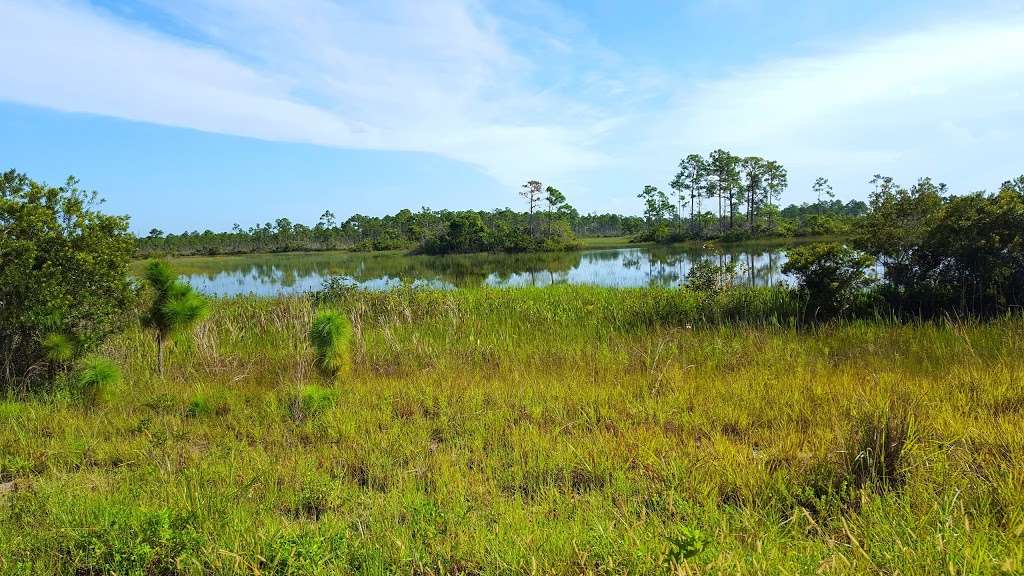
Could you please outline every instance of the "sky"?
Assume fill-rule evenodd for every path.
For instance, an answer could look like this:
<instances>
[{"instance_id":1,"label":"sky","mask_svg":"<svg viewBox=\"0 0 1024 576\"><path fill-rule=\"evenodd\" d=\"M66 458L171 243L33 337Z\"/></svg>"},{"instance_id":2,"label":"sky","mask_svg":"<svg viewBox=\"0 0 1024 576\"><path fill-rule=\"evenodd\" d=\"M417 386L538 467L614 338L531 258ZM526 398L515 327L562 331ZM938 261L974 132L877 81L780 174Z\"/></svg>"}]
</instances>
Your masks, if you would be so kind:
<instances>
[{"instance_id":1,"label":"sky","mask_svg":"<svg viewBox=\"0 0 1024 576\"><path fill-rule=\"evenodd\" d=\"M1019 133L1024 126L1024 0L637 0L501 0L0 0L0 169L15 169L53 184L73 175L106 199L105 211L131 215L133 231L224 230L285 217L312 225L326 208L343 218L356 213L381 215L405 208L490 209L521 204L516 192L527 179L557 186L581 212L639 213L637 194L647 183L667 189L681 157L721 148L783 162L791 175L783 203L810 201L813 179L827 176L841 199L866 198L872 174L883 173L906 185L925 175L947 183L954 193L988 189L1024 172Z\"/></svg>"}]
</instances>

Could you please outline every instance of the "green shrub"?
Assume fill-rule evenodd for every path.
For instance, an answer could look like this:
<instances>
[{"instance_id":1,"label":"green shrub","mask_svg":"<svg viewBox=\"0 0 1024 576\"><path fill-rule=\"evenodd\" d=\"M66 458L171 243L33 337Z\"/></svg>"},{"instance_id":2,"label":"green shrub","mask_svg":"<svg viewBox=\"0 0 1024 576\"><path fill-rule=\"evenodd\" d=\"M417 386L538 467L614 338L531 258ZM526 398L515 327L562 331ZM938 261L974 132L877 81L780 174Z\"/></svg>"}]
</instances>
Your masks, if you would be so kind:
<instances>
[{"instance_id":1,"label":"green shrub","mask_svg":"<svg viewBox=\"0 0 1024 576\"><path fill-rule=\"evenodd\" d=\"M327 411L335 405L337 398L337 392L333 390L318 386L312 385L303 387L299 394L299 404L303 414L308 417L317 416Z\"/></svg>"},{"instance_id":2,"label":"green shrub","mask_svg":"<svg viewBox=\"0 0 1024 576\"><path fill-rule=\"evenodd\" d=\"M781 270L785 273L794 275L797 280L798 288L807 300L810 317L821 319L828 319L842 314L849 310L858 295L873 282L867 275L867 270L873 263L873 258L842 245L833 243L817 243L793 248L787 254L788 260Z\"/></svg>"},{"instance_id":3,"label":"green shrub","mask_svg":"<svg viewBox=\"0 0 1024 576\"><path fill-rule=\"evenodd\" d=\"M309 336L315 352L315 364L325 375L332 377L350 368L350 349L352 334L351 324L345 314L332 310L324 310L317 313L311 325Z\"/></svg>"},{"instance_id":4,"label":"green shrub","mask_svg":"<svg viewBox=\"0 0 1024 576\"><path fill-rule=\"evenodd\" d=\"M710 539L698 529L682 526L677 534L668 538L669 548L665 561L669 569L674 572L687 560L701 554L710 544Z\"/></svg>"},{"instance_id":5,"label":"green shrub","mask_svg":"<svg viewBox=\"0 0 1024 576\"><path fill-rule=\"evenodd\" d=\"M186 411L186 415L190 417L196 417L209 416L214 414L216 410L215 404L211 401L209 397L200 395L191 400Z\"/></svg>"},{"instance_id":6,"label":"green shrub","mask_svg":"<svg viewBox=\"0 0 1024 576\"><path fill-rule=\"evenodd\" d=\"M180 281L167 263L162 261L152 261L147 265L144 276L153 293L152 303L142 319L144 325L154 330L157 350L157 371L162 377L164 364L164 346L167 340L188 330L208 313L209 305L207 300L194 291L190 285Z\"/></svg>"},{"instance_id":7,"label":"green shrub","mask_svg":"<svg viewBox=\"0 0 1024 576\"><path fill-rule=\"evenodd\" d=\"M134 250L134 239L128 231L128 217L106 215L95 209L99 202L97 195L80 190L72 177L61 187L53 187L33 181L24 175L9 171L0 175L0 388L31 388L69 369L75 359L95 349L106 337L122 328L133 300L133 293L128 277L128 266Z\"/></svg>"},{"instance_id":8,"label":"green shrub","mask_svg":"<svg viewBox=\"0 0 1024 576\"><path fill-rule=\"evenodd\" d=\"M689 289L703 293L716 292L732 286L735 280L737 269L736 262L731 260L722 264L715 264L708 260L698 260L691 267L686 276L686 285Z\"/></svg>"},{"instance_id":9,"label":"green shrub","mask_svg":"<svg viewBox=\"0 0 1024 576\"><path fill-rule=\"evenodd\" d=\"M78 389L83 398L90 402L100 402L109 397L112 388L120 382L121 377L120 370L111 360L100 357L93 357L85 361L78 375L77 382Z\"/></svg>"},{"instance_id":10,"label":"green shrub","mask_svg":"<svg viewBox=\"0 0 1024 576\"><path fill-rule=\"evenodd\" d=\"M340 565L344 561L347 549L347 542L342 534L320 535L307 530L294 534L280 534L268 539L260 556L259 573L276 576L287 576L324 573L329 572L331 568Z\"/></svg>"}]
</instances>

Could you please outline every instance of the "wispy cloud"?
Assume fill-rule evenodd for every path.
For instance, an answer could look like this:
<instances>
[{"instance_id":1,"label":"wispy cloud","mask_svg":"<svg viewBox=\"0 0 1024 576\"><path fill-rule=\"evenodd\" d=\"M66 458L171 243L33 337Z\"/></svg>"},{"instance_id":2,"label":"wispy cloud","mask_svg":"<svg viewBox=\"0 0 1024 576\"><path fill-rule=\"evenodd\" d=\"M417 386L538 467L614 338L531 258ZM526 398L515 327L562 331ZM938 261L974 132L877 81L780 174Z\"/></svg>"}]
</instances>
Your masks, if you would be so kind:
<instances>
[{"instance_id":1,"label":"wispy cloud","mask_svg":"<svg viewBox=\"0 0 1024 576\"><path fill-rule=\"evenodd\" d=\"M997 127L1024 122L1024 59L1012 55L1024 54L1024 16L996 20L964 21L883 37L865 37L811 56L778 59L679 89L668 120L643 137L656 149L722 147L778 157L797 170L798 180L809 180L816 174L848 176L862 182L873 170L887 170L922 176L930 168L942 171L963 161L964 146L983 146L991 160L980 170L1017 170L996 143L1004 136ZM650 157L660 156L652 148Z\"/></svg>"},{"instance_id":2,"label":"wispy cloud","mask_svg":"<svg viewBox=\"0 0 1024 576\"><path fill-rule=\"evenodd\" d=\"M516 55L504 44L497 19L472 0L443 0L427 3L409 0L339 4L325 0L302 0L287 3L232 0L189 0L151 3L203 39L200 43L161 33L80 2L1 0L0 17L6 24L0 43L7 80L0 85L0 98L60 110L84 112L250 137L344 147L425 151L476 164L503 182L515 182L530 174L566 173L596 165L603 157L594 145L609 115L593 106L523 82L535 64Z\"/></svg>"},{"instance_id":3,"label":"wispy cloud","mask_svg":"<svg viewBox=\"0 0 1024 576\"><path fill-rule=\"evenodd\" d=\"M791 166L796 186L820 173L858 183L875 170L929 173L929 168L977 158L975 179L1010 170L1017 136L1005 126L1024 123L1024 16L1008 9L1001 18L930 25L922 29L810 48L805 55L771 60L703 79L671 80L679 70L636 66L602 45L574 16L544 0L526 0L497 13L483 0L357 0L342 3L329 0L144 0L174 33L79 0L0 0L0 63L5 68L0 98L32 105L257 138L341 147L430 152L476 165L509 187L528 177L552 178L582 194L603 195L605 207L647 182L667 181L679 156L720 146L776 158Z\"/></svg>"}]
</instances>

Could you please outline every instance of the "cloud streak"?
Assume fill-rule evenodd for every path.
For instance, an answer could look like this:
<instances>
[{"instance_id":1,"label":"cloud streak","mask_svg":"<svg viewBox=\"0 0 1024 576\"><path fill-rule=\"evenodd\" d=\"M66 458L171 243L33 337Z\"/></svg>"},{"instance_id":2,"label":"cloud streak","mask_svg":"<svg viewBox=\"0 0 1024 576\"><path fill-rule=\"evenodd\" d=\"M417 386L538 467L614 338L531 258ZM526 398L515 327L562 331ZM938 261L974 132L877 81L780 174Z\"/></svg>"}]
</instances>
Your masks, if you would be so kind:
<instances>
[{"instance_id":1,"label":"cloud streak","mask_svg":"<svg viewBox=\"0 0 1024 576\"><path fill-rule=\"evenodd\" d=\"M1013 137L1005 126L1024 122L1024 59L1012 57L1024 53L1024 18L1018 11L1000 19L940 25L885 37L867 37L817 53L771 60L713 77L685 81L667 62L662 68L638 67L605 48L571 15L540 0L521 3L500 17L482 0L357 0L341 3L325 0L145 0L147 7L189 33L184 37L104 10L81 0L0 0L0 61L7 77L0 85L0 100L261 139L348 148L429 152L473 164L510 188L528 177L555 179L582 194L604 194L607 206L646 183L668 180L679 156L720 147L777 158L790 166L796 186L822 173L852 183L877 170L927 173L930 168L977 157L982 178L1007 169L1015 159L1001 147Z\"/></svg>"},{"instance_id":2,"label":"cloud streak","mask_svg":"<svg viewBox=\"0 0 1024 576\"><path fill-rule=\"evenodd\" d=\"M0 98L20 103L248 137L342 147L430 152L475 164L508 185L524 178L524 170L549 175L591 167L603 158L592 144L602 129L592 121L604 115L591 106L523 86L520 78L529 74L530 63L513 54L501 40L497 21L477 4L453 0L425 3L405 0L341 4L320 0L302 0L293 3L189 0L153 4L206 40L202 44L163 34L78 2L0 0L0 19L6 23L0 46L9 81L0 85Z\"/></svg>"}]
</instances>

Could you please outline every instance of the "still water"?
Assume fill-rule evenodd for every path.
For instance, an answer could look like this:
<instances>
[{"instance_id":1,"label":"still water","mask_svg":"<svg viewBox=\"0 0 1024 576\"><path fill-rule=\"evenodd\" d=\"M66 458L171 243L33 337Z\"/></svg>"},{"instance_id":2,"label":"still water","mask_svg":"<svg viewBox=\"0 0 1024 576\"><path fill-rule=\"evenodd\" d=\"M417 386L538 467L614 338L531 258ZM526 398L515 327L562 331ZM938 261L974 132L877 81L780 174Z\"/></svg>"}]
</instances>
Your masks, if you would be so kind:
<instances>
[{"instance_id":1,"label":"still water","mask_svg":"<svg viewBox=\"0 0 1024 576\"><path fill-rule=\"evenodd\" d=\"M189 258L179 259L174 264L188 282L204 293L225 296L244 294L268 296L319 290L325 277L340 276L367 289L388 289L404 285L425 286L450 289L485 285L501 287L530 285L577 284L624 287L681 285L693 263L705 259L718 263L737 261L739 282L761 286L792 282L780 269L786 260L784 247L745 248L704 251L690 247L635 247L588 250L570 253L517 255L485 254L438 256L415 256L337 252Z\"/></svg>"}]
</instances>

